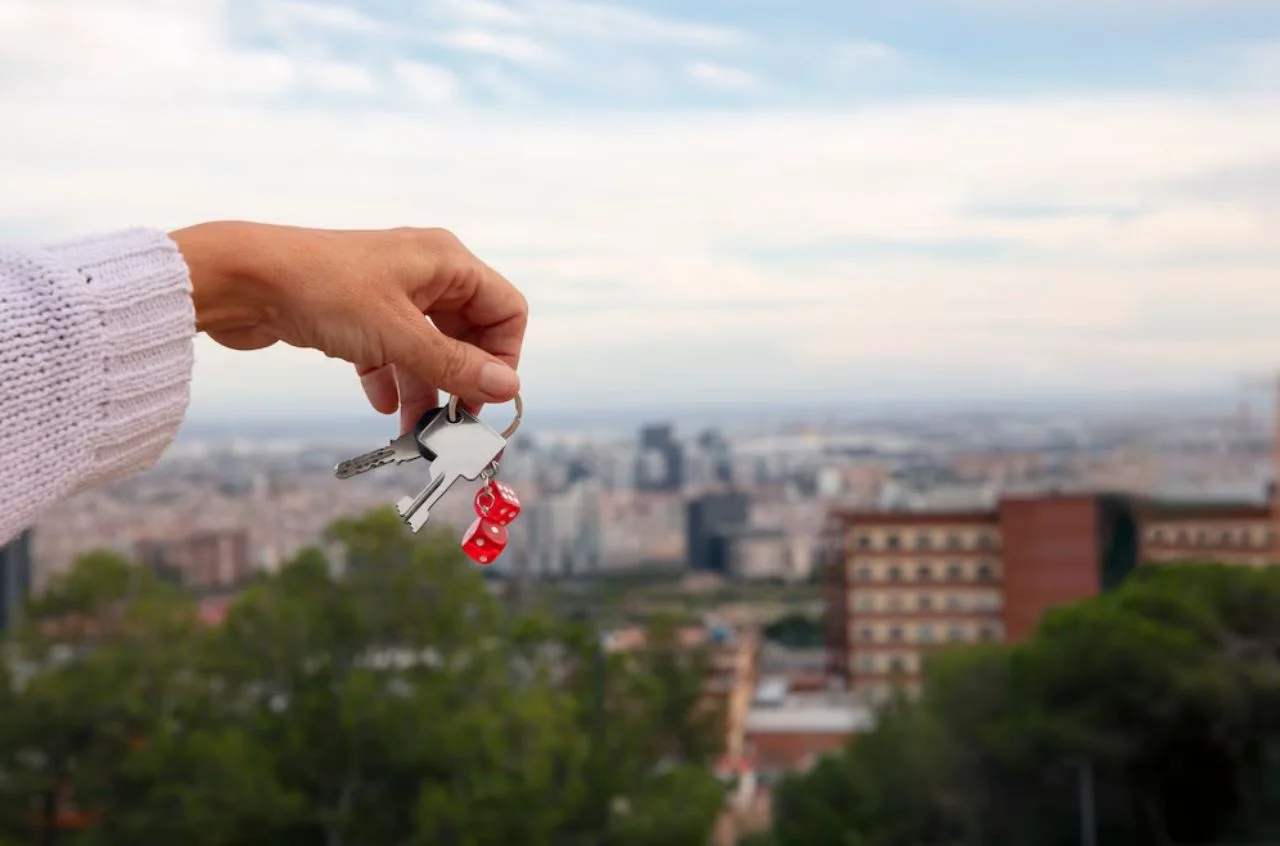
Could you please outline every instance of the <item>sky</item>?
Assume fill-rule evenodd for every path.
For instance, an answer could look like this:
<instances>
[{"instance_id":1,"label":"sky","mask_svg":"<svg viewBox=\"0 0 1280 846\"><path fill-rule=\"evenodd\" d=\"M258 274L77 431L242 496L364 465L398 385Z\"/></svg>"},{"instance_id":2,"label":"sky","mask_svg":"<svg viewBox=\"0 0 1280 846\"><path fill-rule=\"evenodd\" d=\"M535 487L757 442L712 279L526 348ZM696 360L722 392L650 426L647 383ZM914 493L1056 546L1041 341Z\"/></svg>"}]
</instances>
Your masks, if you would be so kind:
<instances>
[{"instance_id":1,"label":"sky","mask_svg":"<svg viewBox=\"0 0 1280 846\"><path fill-rule=\"evenodd\" d=\"M525 291L532 309L522 373L530 409L727 403L829 406L893 400L1038 397L1215 388L1280 366L1280 0L894 0L631 0L0 0L0 238L35 242L136 225L170 229L207 219L233 218L330 227L445 226ZM198 338L193 416L358 410L364 398L350 368L309 351L232 352Z\"/></svg>"}]
</instances>

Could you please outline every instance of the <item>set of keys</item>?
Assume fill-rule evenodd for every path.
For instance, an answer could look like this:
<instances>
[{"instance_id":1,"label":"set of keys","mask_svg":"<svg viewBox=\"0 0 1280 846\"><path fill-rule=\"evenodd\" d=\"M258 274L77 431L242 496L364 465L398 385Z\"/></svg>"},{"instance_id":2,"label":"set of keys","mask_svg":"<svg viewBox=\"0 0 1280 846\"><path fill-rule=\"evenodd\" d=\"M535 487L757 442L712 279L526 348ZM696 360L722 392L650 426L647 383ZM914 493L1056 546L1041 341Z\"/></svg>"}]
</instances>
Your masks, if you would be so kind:
<instances>
[{"instance_id":1,"label":"set of keys","mask_svg":"<svg viewBox=\"0 0 1280 846\"><path fill-rule=\"evenodd\" d=\"M501 554L508 541L507 526L520 514L520 503L513 489L496 479L502 452L519 425L523 411L521 397L515 396L516 416L504 432L498 433L461 406L456 396L445 405L426 412L413 429L390 442L387 446L342 462L335 467L335 476L345 479L385 466L424 458L429 464L430 480L416 496L401 498L396 504L397 512L415 534L427 524L432 509L458 479L484 482L473 500L477 518L463 536L462 548L471 559L481 564L489 564Z\"/></svg>"}]
</instances>

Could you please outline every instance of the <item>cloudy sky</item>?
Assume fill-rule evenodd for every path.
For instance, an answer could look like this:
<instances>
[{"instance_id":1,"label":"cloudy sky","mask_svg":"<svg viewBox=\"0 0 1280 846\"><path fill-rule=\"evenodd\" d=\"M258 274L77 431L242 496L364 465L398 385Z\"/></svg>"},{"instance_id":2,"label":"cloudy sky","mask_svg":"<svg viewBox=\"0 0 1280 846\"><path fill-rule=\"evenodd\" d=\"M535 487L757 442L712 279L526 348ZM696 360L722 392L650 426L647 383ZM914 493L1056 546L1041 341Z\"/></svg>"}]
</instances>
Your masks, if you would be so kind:
<instances>
[{"instance_id":1,"label":"cloudy sky","mask_svg":"<svg viewBox=\"0 0 1280 846\"><path fill-rule=\"evenodd\" d=\"M445 225L527 291L534 312L523 371L530 406L777 401L826 404L888 399L1032 396L1213 387L1280 364L1280 2L1276 0L647 0L334 0L0 0L0 237L41 239L137 224L171 228L223 216L332 227ZM234 353L200 341L193 413L356 406L363 398L347 367L302 350Z\"/></svg>"}]
</instances>

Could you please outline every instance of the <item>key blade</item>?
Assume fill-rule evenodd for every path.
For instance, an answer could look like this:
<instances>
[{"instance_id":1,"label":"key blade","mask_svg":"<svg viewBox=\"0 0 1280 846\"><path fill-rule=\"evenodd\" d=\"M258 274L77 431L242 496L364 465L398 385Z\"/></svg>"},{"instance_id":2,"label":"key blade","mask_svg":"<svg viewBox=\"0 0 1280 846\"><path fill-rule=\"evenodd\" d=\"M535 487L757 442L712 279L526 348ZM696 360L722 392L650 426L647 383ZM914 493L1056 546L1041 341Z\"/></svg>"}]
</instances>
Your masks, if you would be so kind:
<instances>
[{"instance_id":1,"label":"key blade","mask_svg":"<svg viewBox=\"0 0 1280 846\"><path fill-rule=\"evenodd\" d=\"M346 479L392 463L401 463L421 457L415 433L409 432L391 441L387 446L342 462L335 467L335 476L340 479Z\"/></svg>"},{"instance_id":2,"label":"key blade","mask_svg":"<svg viewBox=\"0 0 1280 846\"><path fill-rule=\"evenodd\" d=\"M392 447L388 446L339 463L335 468L335 476L340 479L346 479L370 471L395 460L395 451Z\"/></svg>"},{"instance_id":3,"label":"key blade","mask_svg":"<svg viewBox=\"0 0 1280 846\"><path fill-rule=\"evenodd\" d=\"M402 497L396 504L397 511L402 518L415 534L429 521L430 507L449 486L445 483L449 480L443 475L437 475L416 497Z\"/></svg>"}]
</instances>

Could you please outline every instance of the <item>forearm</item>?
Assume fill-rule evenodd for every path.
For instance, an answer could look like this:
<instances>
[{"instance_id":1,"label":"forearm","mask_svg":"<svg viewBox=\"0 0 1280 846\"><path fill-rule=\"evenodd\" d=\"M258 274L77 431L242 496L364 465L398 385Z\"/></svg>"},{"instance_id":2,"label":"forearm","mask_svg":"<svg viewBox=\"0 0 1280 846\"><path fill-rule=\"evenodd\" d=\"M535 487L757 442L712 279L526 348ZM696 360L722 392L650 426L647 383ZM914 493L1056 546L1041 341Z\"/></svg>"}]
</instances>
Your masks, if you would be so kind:
<instances>
[{"instance_id":1,"label":"forearm","mask_svg":"<svg viewBox=\"0 0 1280 846\"><path fill-rule=\"evenodd\" d=\"M0 248L0 542L6 541L59 499L88 486L127 476L152 466L174 437L187 409L195 320L188 269L175 245L163 232L133 230L39 249Z\"/></svg>"}]
</instances>

